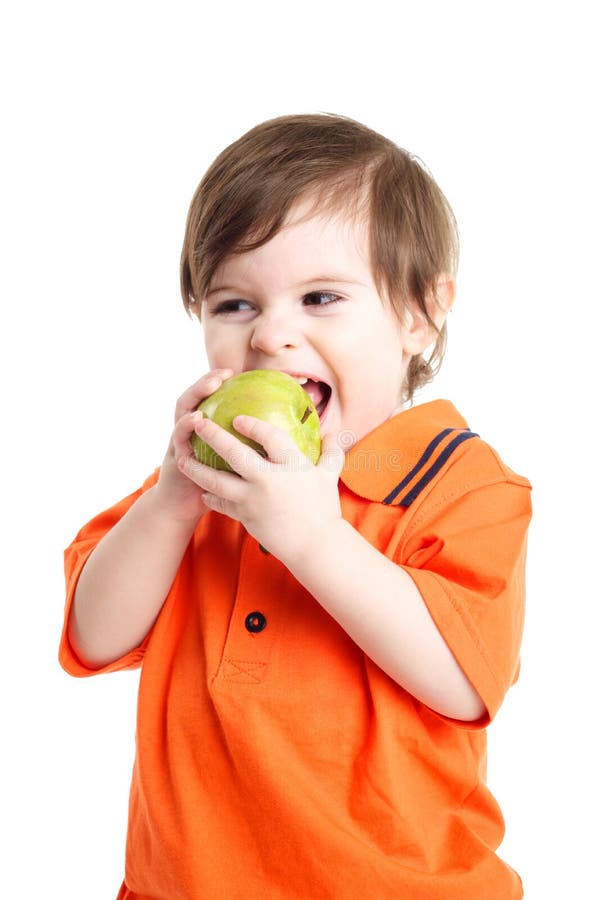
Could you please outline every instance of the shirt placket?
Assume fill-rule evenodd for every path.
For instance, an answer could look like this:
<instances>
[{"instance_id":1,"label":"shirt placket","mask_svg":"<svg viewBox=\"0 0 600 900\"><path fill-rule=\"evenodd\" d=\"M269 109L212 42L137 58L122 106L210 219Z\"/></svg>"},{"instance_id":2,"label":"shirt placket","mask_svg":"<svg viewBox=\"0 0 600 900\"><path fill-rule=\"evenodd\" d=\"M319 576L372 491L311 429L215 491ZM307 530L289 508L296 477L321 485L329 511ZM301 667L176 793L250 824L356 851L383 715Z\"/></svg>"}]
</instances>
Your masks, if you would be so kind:
<instances>
[{"instance_id":1,"label":"shirt placket","mask_svg":"<svg viewBox=\"0 0 600 900\"><path fill-rule=\"evenodd\" d=\"M286 576L284 566L249 535L246 534L242 548L237 592L219 669L215 680L232 684L261 684L267 676L273 649L281 630L285 591L284 582Z\"/></svg>"}]
</instances>

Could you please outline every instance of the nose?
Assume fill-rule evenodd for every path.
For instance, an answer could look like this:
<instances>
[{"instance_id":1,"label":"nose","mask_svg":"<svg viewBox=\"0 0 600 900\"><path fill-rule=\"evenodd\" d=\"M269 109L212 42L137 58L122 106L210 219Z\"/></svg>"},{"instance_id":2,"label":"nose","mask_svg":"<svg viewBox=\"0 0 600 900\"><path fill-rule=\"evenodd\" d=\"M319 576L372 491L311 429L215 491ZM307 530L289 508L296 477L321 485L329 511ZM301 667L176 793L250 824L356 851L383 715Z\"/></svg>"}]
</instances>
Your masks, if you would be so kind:
<instances>
[{"instance_id":1,"label":"nose","mask_svg":"<svg viewBox=\"0 0 600 900\"><path fill-rule=\"evenodd\" d=\"M264 311L255 321L250 343L252 349L274 357L283 350L297 347L300 340L299 332L290 318L280 313L268 312Z\"/></svg>"}]
</instances>

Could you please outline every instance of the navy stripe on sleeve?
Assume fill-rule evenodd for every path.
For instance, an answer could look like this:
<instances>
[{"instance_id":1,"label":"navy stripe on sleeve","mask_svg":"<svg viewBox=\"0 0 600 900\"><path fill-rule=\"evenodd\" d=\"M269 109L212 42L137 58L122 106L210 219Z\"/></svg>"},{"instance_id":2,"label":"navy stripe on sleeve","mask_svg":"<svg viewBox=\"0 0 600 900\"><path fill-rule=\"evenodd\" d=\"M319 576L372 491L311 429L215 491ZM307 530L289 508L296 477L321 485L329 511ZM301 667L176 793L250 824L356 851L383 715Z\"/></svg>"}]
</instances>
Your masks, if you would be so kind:
<instances>
[{"instance_id":1,"label":"navy stripe on sleeve","mask_svg":"<svg viewBox=\"0 0 600 900\"><path fill-rule=\"evenodd\" d=\"M463 430L448 428L438 434L428 445L418 462L402 481L384 498L383 503L390 505L415 476L428 462L437 447L445 437L454 431L460 431L457 435L444 449L424 473L411 490L398 500L397 505L408 507L440 470L455 450L465 441L478 436L477 434L468 430Z\"/></svg>"}]
</instances>

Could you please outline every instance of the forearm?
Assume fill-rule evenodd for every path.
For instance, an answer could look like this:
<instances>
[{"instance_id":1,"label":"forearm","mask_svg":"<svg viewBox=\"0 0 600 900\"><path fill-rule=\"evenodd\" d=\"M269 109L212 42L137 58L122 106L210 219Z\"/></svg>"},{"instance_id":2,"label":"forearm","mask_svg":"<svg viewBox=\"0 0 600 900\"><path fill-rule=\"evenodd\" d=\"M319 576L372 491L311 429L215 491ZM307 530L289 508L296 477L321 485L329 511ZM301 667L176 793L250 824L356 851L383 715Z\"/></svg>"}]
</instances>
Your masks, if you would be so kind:
<instances>
[{"instance_id":1,"label":"forearm","mask_svg":"<svg viewBox=\"0 0 600 900\"><path fill-rule=\"evenodd\" d=\"M333 436L325 436L320 463L308 469L292 439L278 428L253 417L239 416L234 419L235 430L262 445L268 459L241 446L238 440L208 420L197 421L195 432L229 462L236 473L218 472L187 459L184 469L189 478L204 491L203 500L207 507L241 521L257 541L271 550L377 665L418 700L449 717L473 722L484 714L485 706L462 671L435 624L420 593L409 574L374 548L341 516L338 481L344 458Z\"/></svg>"},{"instance_id":2,"label":"forearm","mask_svg":"<svg viewBox=\"0 0 600 900\"><path fill-rule=\"evenodd\" d=\"M80 575L69 624L69 638L82 660L92 667L98 667L117 658L139 644L151 628L165 600L195 526L194 521L182 522L165 514L157 501L156 489L152 488L140 497L127 513L101 541L90 556Z\"/></svg>"},{"instance_id":3,"label":"forearm","mask_svg":"<svg viewBox=\"0 0 600 900\"><path fill-rule=\"evenodd\" d=\"M431 708L444 715L466 721L476 720L486 712L479 696L467 679L437 628L416 585L405 571L371 546L349 523L339 519L338 525L312 540L307 549L293 555L285 562L298 580L303 584L371 659L384 671L411 694Z\"/></svg>"}]
</instances>

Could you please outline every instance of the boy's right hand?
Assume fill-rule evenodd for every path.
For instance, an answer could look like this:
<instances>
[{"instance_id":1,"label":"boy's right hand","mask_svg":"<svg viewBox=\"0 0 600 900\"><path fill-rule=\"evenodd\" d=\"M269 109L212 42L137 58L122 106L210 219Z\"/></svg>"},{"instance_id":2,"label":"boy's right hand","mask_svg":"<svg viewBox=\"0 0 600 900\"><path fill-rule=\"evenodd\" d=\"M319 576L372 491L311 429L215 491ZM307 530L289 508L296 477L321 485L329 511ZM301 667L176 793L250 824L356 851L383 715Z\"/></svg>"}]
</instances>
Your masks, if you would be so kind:
<instances>
[{"instance_id":1,"label":"boy's right hand","mask_svg":"<svg viewBox=\"0 0 600 900\"><path fill-rule=\"evenodd\" d=\"M175 427L162 465L158 482L155 488L155 497L163 506L167 514L180 521L195 522L206 512L207 508L201 499L204 491L180 471L178 463L181 459L194 456L190 441L196 420L202 415L195 412L201 401L218 389L225 380L234 374L232 369L216 369L206 374L184 392L177 402L175 413Z\"/></svg>"}]
</instances>

